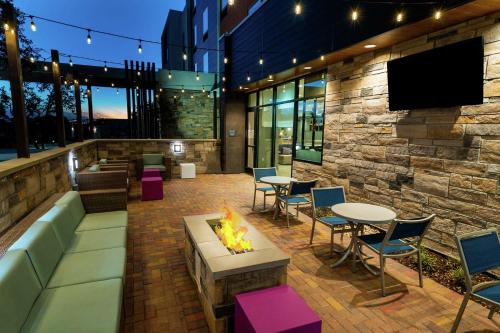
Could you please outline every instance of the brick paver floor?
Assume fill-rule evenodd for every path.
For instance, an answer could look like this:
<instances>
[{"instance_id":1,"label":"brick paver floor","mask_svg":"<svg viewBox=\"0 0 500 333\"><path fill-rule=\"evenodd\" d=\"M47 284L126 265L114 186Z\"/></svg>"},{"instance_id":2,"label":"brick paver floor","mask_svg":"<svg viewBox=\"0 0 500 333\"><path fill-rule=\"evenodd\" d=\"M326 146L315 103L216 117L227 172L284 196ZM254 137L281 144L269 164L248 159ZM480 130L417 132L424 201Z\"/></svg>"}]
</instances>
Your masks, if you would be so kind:
<instances>
[{"instance_id":1,"label":"brick paver floor","mask_svg":"<svg viewBox=\"0 0 500 333\"><path fill-rule=\"evenodd\" d=\"M123 332L209 332L198 297L195 285L188 274L184 259L183 250L184 245L183 216L221 211L225 201L291 256L291 263L288 267L288 282L323 319L323 332L449 332L461 301L462 296L426 278L423 289L418 287L418 274L394 261L388 260L386 281L390 295L384 298L380 296L379 279L360 266L356 272L352 272L349 263L333 269L328 266L334 259L328 258L329 230L322 226L318 227L313 246L309 246L308 241L311 225L310 218L301 214L298 221L293 219L290 229L286 227L284 217L274 221L271 213L254 213L251 209L253 185L252 178L245 174L232 175L200 175L195 179L178 179L164 182L165 198L161 201L140 202L139 183L134 183L129 204L128 254ZM500 330L500 316L496 315L493 321L487 319L488 310L470 301L462 321L459 331L491 332Z\"/></svg>"}]
</instances>

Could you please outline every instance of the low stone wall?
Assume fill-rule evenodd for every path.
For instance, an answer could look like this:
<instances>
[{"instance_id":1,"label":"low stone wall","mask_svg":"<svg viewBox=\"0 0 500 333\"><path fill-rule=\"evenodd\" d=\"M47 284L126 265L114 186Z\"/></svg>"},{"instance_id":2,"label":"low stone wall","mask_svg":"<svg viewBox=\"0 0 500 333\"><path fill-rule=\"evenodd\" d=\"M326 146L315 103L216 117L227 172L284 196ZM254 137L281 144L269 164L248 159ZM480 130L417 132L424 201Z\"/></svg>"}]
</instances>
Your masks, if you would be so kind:
<instances>
[{"instance_id":1,"label":"low stone wall","mask_svg":"<svg viewBox=\"0 0 500 333\"><path fill-rule=\"evenodd\" d=\"M201 174L206 173L217 173L221 172L220 165L220 144L218 140L209 139L203 140L143 139L138 139L118 140L99 140L97 149L99 158L104 158L127 159L131 161L131 174L135 176L135 160L140 157L144 153L162 153L166 156L171 158L173 163L173 177L180 177L180 163L194 163L196 166L196 172ZM174 152L174 145L180 145L181 152Z\"/></svg>"},{"instance_id":2,"label":"low stone wall","mask_svg":"<svg viewBox=\"0 0 500 333\"><path fill-rule=\"evenodd\" d=\"M0 163L0 233L16 223L54 193L63 192L70 190L74 180L73 157L77 157L81 168L96 160L96 141L89 141L84 143L71 144L64 148L58 148L48 151L31 155L31 159L18 159Z\"/></svg>"},{"instance_id":3,"label":"low stone wall","mask_svg":"<svg viewBox=\"0 0 500 333\"><path fill-rule=\"evenodd\" d=\"M453 237L455 233L462 233L487 227L500 227L500 188L498 183L500 175L500 29L498 14L473 20L392 47L359 56L351 62L333 64L328 70L323 165L319 166L294 161L294 176L303 179L319 178L323 186L334 185L343 185L348 193L348 200L371 202L396 208L400 217L421 216L436 212L437 216L428 235L427 245L453 255L455 246ZM484 105L388 112L387 61L393 59L470 38L483 35L485 45L484 70Z\"/></svg>"}]
</instances>

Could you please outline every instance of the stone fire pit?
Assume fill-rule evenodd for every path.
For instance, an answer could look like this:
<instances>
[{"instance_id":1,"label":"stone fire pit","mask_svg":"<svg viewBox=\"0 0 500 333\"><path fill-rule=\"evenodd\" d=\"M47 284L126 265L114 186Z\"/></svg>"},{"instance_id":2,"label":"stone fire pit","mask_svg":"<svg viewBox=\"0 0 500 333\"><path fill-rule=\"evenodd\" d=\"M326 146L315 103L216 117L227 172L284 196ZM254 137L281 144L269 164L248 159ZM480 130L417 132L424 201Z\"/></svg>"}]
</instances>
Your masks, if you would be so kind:
<instances>
[{"instance_id":1,"label":"stone fire pit","mask_svg":"<svg viewBox=\"0 0 500 333\"><path fill-rule=\"evenodd\" d=\"M211 333L230 332L233 328L233 318L234 296L240 293L276 286L286 283L287 273L287 266L290 261L290 257L277 247L266 237L246 221L241 220L240 224L248 229L245 239L251 240L253 251L233 254L224 246L210 225L224 216L223 212L213 214L190 216L184 217L185 231L185 255L188 268L191 276L198 286L199 294Z\"/></svg>"}]
</instances>

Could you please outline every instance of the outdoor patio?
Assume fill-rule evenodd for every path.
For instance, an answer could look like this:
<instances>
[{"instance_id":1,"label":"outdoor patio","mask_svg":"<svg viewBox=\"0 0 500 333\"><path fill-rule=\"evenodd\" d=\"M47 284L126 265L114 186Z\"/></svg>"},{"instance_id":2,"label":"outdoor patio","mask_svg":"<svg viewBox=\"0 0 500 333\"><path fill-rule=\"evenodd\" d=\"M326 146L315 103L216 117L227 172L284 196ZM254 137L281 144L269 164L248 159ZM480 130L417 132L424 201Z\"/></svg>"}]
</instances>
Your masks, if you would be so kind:
<instances>
[{"instance_id":1,"label":"outdoor patio","mask_svg":"<svg viewBox=\"0 0 500 333\"><path fill-rule=\"evenodd\" d=\"M184 227L182 217L188 215L211 213L222 210L225 204L233 208L268 237L291 257L291 263L288 267L288 282L323 320L323 332L449 332L463 297L429 279L424 279L424 288L418 288L418 273L392 260L387 261L386 278L388 297L381 297L379 279L359 265L357 272L351 272L350 263L332 269L328 266L335 259L329 259L329 229L318 224L313 246L308 245L312 219L300 213L299 222L292 218L289 229L283 216L274 221L271 213L252 212L253 180L248 174L213 175L199 175L197 179L177 179L164 183L164 200L140 202L140 184L133 182L128 208L129 216L127 251L127 268L124 297L124 319L122 323L125 332L209 332L197 293L197 288L188 273L184 256ZM488 309L470 301L459 328L461 332L494 332L500 329L499 317L495 316L492 321L487 319Z\"/></svg>"}]
</instances>

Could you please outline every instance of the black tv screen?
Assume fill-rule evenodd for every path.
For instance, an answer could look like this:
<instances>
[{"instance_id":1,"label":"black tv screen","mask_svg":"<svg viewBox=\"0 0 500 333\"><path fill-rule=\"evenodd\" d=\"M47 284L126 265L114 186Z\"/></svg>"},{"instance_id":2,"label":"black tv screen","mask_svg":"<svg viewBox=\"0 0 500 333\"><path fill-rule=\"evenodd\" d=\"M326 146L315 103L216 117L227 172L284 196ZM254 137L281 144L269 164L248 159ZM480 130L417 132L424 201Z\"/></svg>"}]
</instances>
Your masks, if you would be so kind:
<instances>
[{"instance_id":1,"label":"black tv screen","mask_svg":"<svg viewBox=\"0 0 500 333\"><path fill-rule=\"evenodd\" d=\"M389 107L391 111L423 108L446 107L476 104L483 104L483 60L484 54L482 37L478 37L420 53L389 61L387 65L388 69Z\"/></svg>"}]
</instances>

